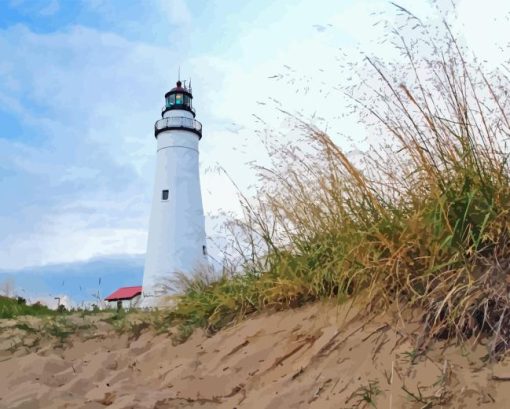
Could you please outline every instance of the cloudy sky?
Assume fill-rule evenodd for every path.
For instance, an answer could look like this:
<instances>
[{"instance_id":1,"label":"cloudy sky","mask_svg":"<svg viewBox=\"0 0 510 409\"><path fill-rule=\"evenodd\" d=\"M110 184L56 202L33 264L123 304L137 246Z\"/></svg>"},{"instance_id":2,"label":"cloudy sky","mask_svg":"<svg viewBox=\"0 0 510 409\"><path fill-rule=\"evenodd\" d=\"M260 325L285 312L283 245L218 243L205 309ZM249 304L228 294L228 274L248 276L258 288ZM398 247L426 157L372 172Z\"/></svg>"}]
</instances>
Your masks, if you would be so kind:
<instances>
[{"instance_id":1,"label":"cloudy sky","mask_svg":"<svg viewBox=\"0 0 510 409\"><path fill-rule=\"evenodd\" d=\"M183 78L192 78L197 118L204 124L204 137L201 142L201 175L208 234L215 236L215 217L220 210L237 211L235 192L229 180L218 168L223 167L244 191L255 181L248 163L265 158L258 134L262 129L288 128L288 119L275 108L279 106L313 119L334 132L336 141L348 150L345 134L355 139L363 134L353 118L343 115L344 101L336 89L349 73L339 68L345 60L356 61L361 51L392 59L392 47L380 43L388 27L378 23L382 15L391 22L396 8L384 0L253 0L249 1L181 0L0 0L0 271L48 271L48 265L85 266L90 259L144 257L155 163L154 121L159 117L164 93L174 85L179 65ZM510 9L505 0L459 0L451 22L463 40L481 56L499 64L503 58L498 46L509 41L508 16ZM439 10L452 10L451 1L407 0L398 2L424 19L440 22ZM73 274L79 275L79 268L72 268Z\"/></svg>"}]
</instances>

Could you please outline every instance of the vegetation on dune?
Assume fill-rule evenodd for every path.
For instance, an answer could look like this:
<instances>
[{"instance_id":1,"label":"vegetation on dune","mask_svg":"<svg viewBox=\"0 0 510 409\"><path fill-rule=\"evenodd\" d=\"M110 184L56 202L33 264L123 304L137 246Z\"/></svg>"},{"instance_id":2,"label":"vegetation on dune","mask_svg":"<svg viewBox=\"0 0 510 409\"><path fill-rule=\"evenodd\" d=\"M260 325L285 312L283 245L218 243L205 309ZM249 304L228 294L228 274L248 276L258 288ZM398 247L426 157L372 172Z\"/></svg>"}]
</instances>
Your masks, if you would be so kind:
<instances>
[{"instance_id":1,"label":"vegetation on dune","mask_svg":"<svg viewBox=\"0 0 510 409\"><path fill-rule=\"evenodd\" d=\"M398 32L392 34L405 62L394 66L369 57L365 61L375 78L357 85L350 95L362 114L362 118L384 143L369 150L355 163L335 144L327 133L295 117L302 139L270 148L274 166L258 169L261 182L255 199L242 198L244 218L228 223L235 237L235 248L242 257L242 272L228 273L214 283L200 277L187 283L187 290L169 317L185 327L204 326L213 331L247 314L269 308L285 308L324 298L344 299L355 297L371 308L384 308L397 305L401 308L418 308L423 312L423 334L418 341L421 349L433 337L456 337L461 340L478 335L491 336L490 351L493 356L506 349L510 338L509 266L510 258L510 188L507 141L510 134L508 99L509 79L500 71L486 73L475 60L469 62L463 49L446 26L446 37L439 39L427 32L427 28L409 14L410 23L422 31L416 39L402 38Z\"/></svg>"},{"instance_id":2,"label":"vegetation on dune","mask_svg":"<svg viewBox=\"0 0 510 409\"><path fill-rule=\"evenodd\" d=\"M16 298L17 299L1 296L0 297L0 318L15 318L19 316L27 315L36 316L41 316L54 315L58 313L57 311L49 309L48 307L40 303L36 303L31 305L27 305L25 299L20 297Z\"/></svg>"}]
</instances>

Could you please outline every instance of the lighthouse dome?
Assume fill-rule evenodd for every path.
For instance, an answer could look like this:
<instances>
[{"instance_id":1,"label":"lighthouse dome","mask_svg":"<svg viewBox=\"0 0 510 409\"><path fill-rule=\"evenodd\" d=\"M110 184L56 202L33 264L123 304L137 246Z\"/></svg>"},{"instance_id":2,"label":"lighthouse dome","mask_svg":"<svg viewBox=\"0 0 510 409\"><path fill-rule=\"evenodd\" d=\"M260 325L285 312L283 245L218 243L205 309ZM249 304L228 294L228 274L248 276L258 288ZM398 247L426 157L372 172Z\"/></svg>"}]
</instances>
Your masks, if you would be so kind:
<instances>
[{"instance_id":1,"label":"lighthouse dome","mask_svg":"<svg viewBox=\"0 0 510 409\"><path fill-rule=\"evenodd\" d=\"M165 106L162 111L162 117L166 111L177 109L184 110L191 112L195 118L195 111L192 105L192 97L191 88L188 88L179 81L177 81L176 86L169 91L165 95Z\"/></svg>"},{"instance_id":2,"label":"lighthouse dome","mask_svg":"<svg viewBox=\"0 0 510 409\"><path fill-rule=\"evenodd\" d=\"M187 88L186 88L185 84L184 87L182 83L180 80L176 82L176 86L169 91L166 95L167 95L173 92L183 92L191 94L191 90Z\"/></svg>"}]
</instances>

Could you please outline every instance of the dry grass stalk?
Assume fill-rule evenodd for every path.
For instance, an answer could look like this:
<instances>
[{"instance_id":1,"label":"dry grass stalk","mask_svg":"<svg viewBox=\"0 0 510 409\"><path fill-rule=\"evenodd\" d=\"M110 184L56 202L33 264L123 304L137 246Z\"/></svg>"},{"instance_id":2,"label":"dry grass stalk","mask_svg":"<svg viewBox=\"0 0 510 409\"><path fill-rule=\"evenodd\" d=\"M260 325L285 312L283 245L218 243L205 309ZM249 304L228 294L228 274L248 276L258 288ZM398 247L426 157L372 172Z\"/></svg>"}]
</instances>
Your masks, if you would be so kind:
<instances>
[{"instance_id":1,"label":"dry grass stalk","mask_svg":"<svg viewBox=\"0 0 510 409\"><path fill-rule=\"evenodd\" d=\"M373 58L365 60L380 80L368 96L350 95L392 143L366 153L361 167L354 164L326 133L294 117L303 138L298 143L269 146L274 167L258 169L260 186L255 199L241 197L245 217L228 223L235 238L233 246L241 257L242 272L228 274L218 281L201 286L190 286L178 309L181 319L206 325L214 330L235 319L261 309L290 307L321 298L359 297L373 308L385 308L398 301L400 306L423 308L424 337L419 347L424 348L431 337L456 337L461 340L475 336L492 336L490 347L493 356L506 349L510 342L509 281L510 252L509 239L510 177L506 144L510 132L507 92L510 82L502 73L485 73L478 65L468 63L463 50L446 26L446 40L422 38L432 49L432 56L420 57L416 51L420 44L409 44L402 36L396 35L407 69L406 83L399 81L387 66Z\"/></svg>"}]
</instances>

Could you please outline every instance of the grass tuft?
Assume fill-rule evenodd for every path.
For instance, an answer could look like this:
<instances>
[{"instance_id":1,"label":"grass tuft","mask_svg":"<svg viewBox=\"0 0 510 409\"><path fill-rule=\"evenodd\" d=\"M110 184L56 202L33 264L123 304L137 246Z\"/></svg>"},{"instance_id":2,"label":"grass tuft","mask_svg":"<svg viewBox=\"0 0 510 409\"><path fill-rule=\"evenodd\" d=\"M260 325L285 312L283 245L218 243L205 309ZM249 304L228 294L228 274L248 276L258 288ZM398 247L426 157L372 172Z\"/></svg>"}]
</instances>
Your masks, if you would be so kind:
<instances>
[{"instance_id":1,"label":"grass tuft","mask_svg":"<svg viewBox=\"0 0 510 409\"><path fill-rule=\"evenodd\" d=\"M260 184L255 198L240 197L245 215L226 224L233 237L233 252L239 255L239 267L213 282L200 278L189 282L169 319L181 323L187 335L190 327L201 326L212 332L251 313L267 309L292 308L314 300L356 298L372 309L384 309L396 304L400 308L417 308L422 311L423 335L417 341L416 350L422 350L433 338L455 338L462 341L471 337L490 336L490 357L496 357L510 346L509 268L510 264L510 178L508 140L510 133L508 98L509 78L500 71L487 72L475 61L471 62L446 25L445 36L438 39L429 33L409 44L399 33L392 33L403 60L395 69L375 58L366 58L365 63L374 79L348 94L362 114L362 118L383 142L367 150L355 162L335 144L329 134L293 116L301 137L269 148L274 166L257 168ZM420 55L422 49L432 50L428 56Z\"/></svg>"}]
</instances>

